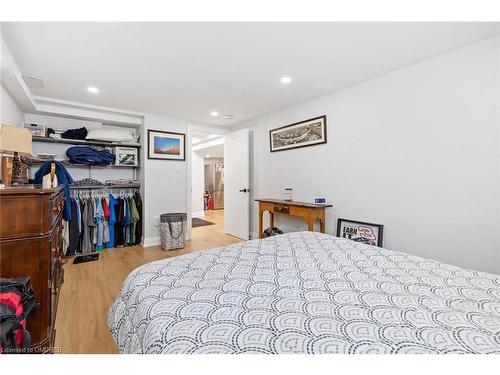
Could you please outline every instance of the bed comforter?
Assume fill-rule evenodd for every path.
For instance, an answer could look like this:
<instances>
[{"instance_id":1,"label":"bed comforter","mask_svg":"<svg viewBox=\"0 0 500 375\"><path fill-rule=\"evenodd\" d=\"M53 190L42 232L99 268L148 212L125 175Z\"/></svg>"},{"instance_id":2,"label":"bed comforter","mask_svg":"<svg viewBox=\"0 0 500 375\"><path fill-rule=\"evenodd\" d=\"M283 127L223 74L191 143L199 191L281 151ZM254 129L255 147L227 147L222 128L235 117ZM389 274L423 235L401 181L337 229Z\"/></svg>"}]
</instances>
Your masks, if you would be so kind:
<instances>
[{"instance_id":1,"label":"bed comforter","mask_svg":"<svg viewBox=\"0 0 500 375\"><path fill-rule=\"evenodd\" d=\"M136 269L126 279L119 294L109 312L108 325L122 353L500 353L500 276L464 269L411 255L314 232L297 232L260 240L254 240L225 247L207 250L147 264Z\"/></svg>"}]
</instances>

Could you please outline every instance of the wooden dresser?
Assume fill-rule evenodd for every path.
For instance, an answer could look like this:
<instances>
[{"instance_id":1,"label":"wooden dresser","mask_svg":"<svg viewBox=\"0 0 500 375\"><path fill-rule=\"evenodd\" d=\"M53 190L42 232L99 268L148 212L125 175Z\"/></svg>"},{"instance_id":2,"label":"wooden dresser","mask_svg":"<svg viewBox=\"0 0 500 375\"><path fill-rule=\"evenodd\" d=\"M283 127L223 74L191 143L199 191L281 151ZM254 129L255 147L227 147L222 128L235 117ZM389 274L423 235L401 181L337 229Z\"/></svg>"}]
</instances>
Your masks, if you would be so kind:
<instances>
[{"instance_id":1,"label":"wooden dresser","mask_svg":"<svg viewBox=\"0 0 500 375\"><path fill-rule=\"evenodd\" d=\"M0 277L7 278L30 276L35 297L39 305L28 317L28 329L32 337L32 353L52 353L55 334L54 328L60 287L63 281L62 258L63 254L62 243L62 214L64 203L64 195L62 187L51 189L42 189L41 186L25 185L0 189Z\"/></svg>"}]
</instances>

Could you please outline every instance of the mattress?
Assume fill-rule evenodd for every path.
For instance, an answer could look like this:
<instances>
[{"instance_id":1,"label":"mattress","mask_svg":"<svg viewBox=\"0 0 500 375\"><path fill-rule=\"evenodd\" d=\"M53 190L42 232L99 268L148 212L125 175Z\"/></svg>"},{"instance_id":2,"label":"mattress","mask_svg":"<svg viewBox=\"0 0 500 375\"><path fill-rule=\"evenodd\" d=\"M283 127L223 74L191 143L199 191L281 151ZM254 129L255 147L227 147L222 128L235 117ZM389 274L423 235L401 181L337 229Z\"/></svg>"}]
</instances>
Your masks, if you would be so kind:
<instances>
[{"instance_id":1,"label":"mattress","mask_svg":"<svg viewBox=\"0 0 500 375\"><path fill-rule=\"evenodd\" d=\"M500 353L500 276L464 269L411 255L314 232L296 232L283 235L211 249L147 264L136 269L127 278L108 315L108 326L122 353Z\"/></svg>"}]
</instances>

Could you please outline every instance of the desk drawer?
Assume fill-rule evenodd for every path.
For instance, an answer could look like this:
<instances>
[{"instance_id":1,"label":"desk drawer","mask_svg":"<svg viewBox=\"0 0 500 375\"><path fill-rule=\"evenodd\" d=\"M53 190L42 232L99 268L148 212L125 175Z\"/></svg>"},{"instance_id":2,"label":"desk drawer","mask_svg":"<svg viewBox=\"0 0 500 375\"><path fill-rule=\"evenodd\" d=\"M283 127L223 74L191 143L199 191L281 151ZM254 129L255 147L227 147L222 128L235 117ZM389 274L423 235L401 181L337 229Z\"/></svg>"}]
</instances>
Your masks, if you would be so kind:
<instances>
[{"instance_id":1,"label":"desk drawer","mask_svg":"<svg viewBox=\"0 0 500 375\"><path fill-rule=\"evenodd\" d=\"M290 213L290 209L288 205L275 205L273 209L275 213L289 214Z\"/></svg>"}]
</instances>

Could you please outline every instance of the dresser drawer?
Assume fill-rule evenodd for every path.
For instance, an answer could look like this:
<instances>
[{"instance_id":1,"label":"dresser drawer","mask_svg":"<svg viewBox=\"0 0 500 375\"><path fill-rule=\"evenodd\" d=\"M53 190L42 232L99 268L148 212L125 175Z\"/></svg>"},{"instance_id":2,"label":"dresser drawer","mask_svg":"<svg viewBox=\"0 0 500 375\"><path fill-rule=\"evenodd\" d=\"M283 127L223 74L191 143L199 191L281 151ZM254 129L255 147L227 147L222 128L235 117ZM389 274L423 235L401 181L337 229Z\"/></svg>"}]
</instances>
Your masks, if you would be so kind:
<instances>
[{"instance_id":1,"label":"dresser drawer","mask_svg":"<svg viewBox=\"0 0 500 375\"><path fill-rule=\"evenodd\" d=\"M62 211L64 203L64 196L62 186L55 189L37 189L20 187L10 189L0 190L0 198L1 202L0 207L0 239L12 239L16 238L43 235L50 232L58 216Z\"/></svg>"},{"instance_id":2,"label":"dresser drawer","mask_svg":"<svg viewBox=\"0 0 500 375\"><path fill-rule=\"evenodd\" d=\"M62 194L57 194L51 197L48 204L48 215L50 218L50 226L52 227L64 208L64 203L65 199L64 194L60 193Z\"/></svg>"}]
</instances>

